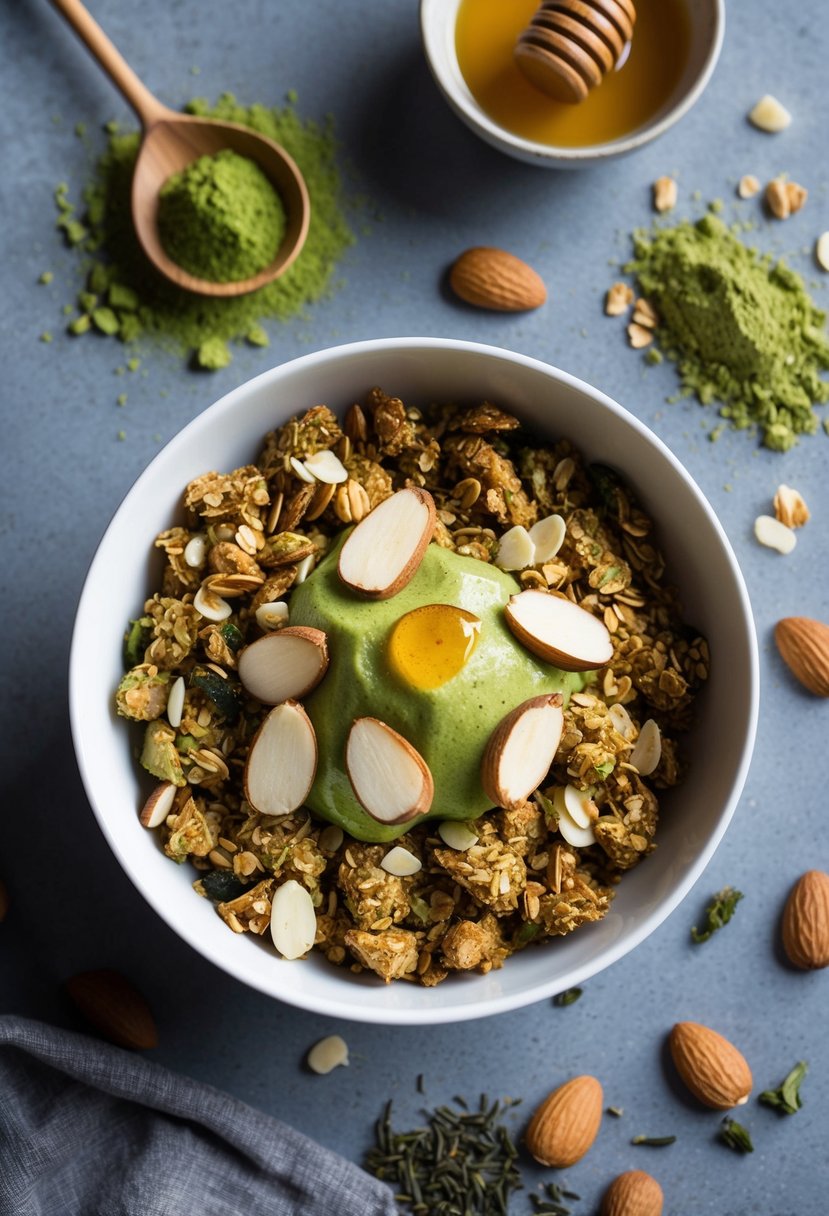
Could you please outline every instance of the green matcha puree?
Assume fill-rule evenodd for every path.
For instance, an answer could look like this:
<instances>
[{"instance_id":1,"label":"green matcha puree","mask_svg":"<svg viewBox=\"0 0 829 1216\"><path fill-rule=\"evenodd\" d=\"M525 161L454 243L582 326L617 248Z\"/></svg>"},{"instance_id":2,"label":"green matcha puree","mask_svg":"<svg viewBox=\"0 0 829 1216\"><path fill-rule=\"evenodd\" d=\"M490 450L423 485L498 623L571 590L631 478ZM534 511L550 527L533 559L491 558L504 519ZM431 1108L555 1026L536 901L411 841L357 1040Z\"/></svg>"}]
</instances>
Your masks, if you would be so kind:
<instances>
[{"instance_id":1,"label":"green matcha puree","mask_svg":"<svg viewBox=\"0 0 829 1216\"><path fill-rule=\"evenodd\" d=\"M564 672L533 657L512 635L504 622L503 609L510 596L520 589L512 577L493 566L431 544L411 582L397 596L381 601L360 599L338 578L337 561L344 536L309 578L291 592L290 624L319 628L327 633L330 663L322 683L302 702L317 732L318 770L307 804L314 811L360 840L383 842L395 839L425 818L472 819L493 808L480 783L480 763L489 735L507 713L532 696L561 691L566 703L571 692L583 688L583 675ZM403 824L383 825L367 814L356 800L344 767L345 740L354 719L364 715L380 719L408 740L421 754L433 775L435 794L429 815ZM388 636L399 619L411 610L436 603L451 604L481 619L479 642L457 674L439 687L417 690L402 680L388 660Z\"/></svg>"},{"instance_id":2,"label":"green matcha puree","mask_svg":"<svg viewBox=\"0 0 829 1216\"><path fill-rule=\"evenodd\" d=\"M228 149L211 156L204 155L166 181L160 192L158 227L162 244L169 257L178 265L196 277L213 282L236 282L253 277L274 260L284 237L286 220L282 201L266 176L256 163Z\"/></svg>"}]
</instances>

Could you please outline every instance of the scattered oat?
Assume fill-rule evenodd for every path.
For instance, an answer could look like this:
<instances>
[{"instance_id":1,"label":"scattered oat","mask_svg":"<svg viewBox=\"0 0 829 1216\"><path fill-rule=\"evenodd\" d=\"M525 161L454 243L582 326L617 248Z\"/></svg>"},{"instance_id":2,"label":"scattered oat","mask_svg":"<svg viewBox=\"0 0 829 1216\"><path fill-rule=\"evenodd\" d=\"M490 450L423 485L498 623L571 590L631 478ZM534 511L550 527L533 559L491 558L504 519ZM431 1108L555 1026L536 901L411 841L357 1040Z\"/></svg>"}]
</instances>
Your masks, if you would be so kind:
<instances>
[{"instance_id":1,"label":"scattered oat","mask_svg":"<svg viewBox=\"0 0 829 1216\"><path fill-rule=\"evenodd\" d=\"M326 1075L338 1066L349 1066L349 1054L347 1044L340 1035L332 1035L324 1038L316 1043L310 1050L307 1057L308 1066L314 1072L320 1075Z\"/></svg>"},{"instance_id":2,"label":"scattered oat","mask_svg":"<svg viewBox=\"0 0 829 1216\"><path fill-rule=\"evenodd\" d=\"M657 327L659 322L659 318L657 313L652 304L645 298L637 299L634 307L633 322L646 328L653 329Z\"/></svg>"},{"instance_id":3,"label":"scattered oat","mask_svg":"<svg viewBox=\"0 0 829 1216\"><path fill-rule=\"evenodd\" d=\"M739 197L743 199L748 199L754 197L760 190L760 183L757 177L751 174L748 174L741 177L737 190Z\"/></svg>"},{"instance_id":4,"label":"scattered oat","mask_svg":"<svg viewBox=\"0 0 829 1216\"><path fill-rule=\"evenodd\" d=\"M789 528L798 528L806 524L810 517L810 513L806 503L798 491L782 483L778 488L773 501L775 518Z\"/></svg>"},{"instance_id":5,"label":"scattered oat","mask_svg":"<svg viewBox=\"0 0 829 1216\"><path fill-rule=\"evenodd\" d=\"M662 213L673 209L677 201L677 182L669 176L661 176L653 183L653 204L656 211Z\"/></svg>"},{"instance_id":6,"label":"scattered oat","mask_svg":"<svg viewBox=\"0 0 829 1216\"><path fill-rule=\"evenodd\" d=\"M605 308L606 315L613 316L622 315L627 312L634 298L634 293L631 287L623 282L616 282L611 286L606 295Z\"/></svg>"},{"instance_id":7,"label":"scattered oat","mask_svg":"<svg viewBox=\"0 0 829 1216\"><path fill-rule=\"evenodd\" d=\"M627 331L631 347L635 349L641 349L648 346L653 340L653 334L652 330L638 323L632 322L627 327Z\"/></svg>"},{"instance_id":8,"label":"scattered oat","mask_svg":"<svg viewBox=\"0 0 829 1216\"><path fill-rule=\"evenodd\" d=\"M754 533L758 542L785 555L789 554L795 548L797 537L792 529L774 517L766 515L761 515L756 518L754 525Z\"/></svg>"},{"instance_id":9,"label":"scattered oat","mask_svg":"<svg viewBox=\"0 0 829 1216\"><path fill-rule=\"evenodd\" d=\"M829 272L829 231L822 234L817 240L815 248L815 257L821 269Z\"/></svg>"},{"instance_id":10,"label":"scattered oat","mask_svg":"<svg viewBox=\"0 0 829 1216\"><path fill-rule=\"evenodd\" d=\"M767 94L762 96L749 113L748 118L751 123L758 128L768 133L777 133L787 128L792 120L792 115L774 96Z\"/></svg>"}]
</instances>

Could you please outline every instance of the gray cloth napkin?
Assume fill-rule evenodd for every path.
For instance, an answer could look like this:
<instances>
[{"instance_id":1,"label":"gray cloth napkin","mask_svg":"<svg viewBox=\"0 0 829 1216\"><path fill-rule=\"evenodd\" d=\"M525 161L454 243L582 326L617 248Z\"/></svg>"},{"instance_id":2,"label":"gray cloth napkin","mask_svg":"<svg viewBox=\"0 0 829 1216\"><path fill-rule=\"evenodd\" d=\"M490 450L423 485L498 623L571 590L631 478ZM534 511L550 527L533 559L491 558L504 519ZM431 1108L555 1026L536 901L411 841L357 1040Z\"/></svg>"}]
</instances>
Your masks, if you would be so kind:
<instances>
[{"instance_id":1,"label":"gray cloth napkin","mask_svg":"<svg viewBox=\"0 0 829 1216\"><path fill-rule=\"evenodd\" d=\"M129 1052L89 1038L15 1016L0 1016L0 1216L266 1216L393 1216L397 1210L390 1189L360 1169L278 1121L213 1088L181 1076Z\"/></svg>"}]
</instances>

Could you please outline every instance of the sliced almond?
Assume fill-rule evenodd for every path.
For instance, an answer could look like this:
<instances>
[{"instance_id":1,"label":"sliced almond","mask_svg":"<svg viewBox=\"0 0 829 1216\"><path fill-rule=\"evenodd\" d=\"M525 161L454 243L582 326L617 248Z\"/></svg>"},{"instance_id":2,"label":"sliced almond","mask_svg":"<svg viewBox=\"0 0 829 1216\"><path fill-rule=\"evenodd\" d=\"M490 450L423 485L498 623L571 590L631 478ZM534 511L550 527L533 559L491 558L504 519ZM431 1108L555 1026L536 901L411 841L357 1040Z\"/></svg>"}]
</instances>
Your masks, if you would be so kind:
<instances>
[{"instance_id":1,"label":"sliced almond","mask_svg":"<svg viewBox=\"0 0 829 1216\"><path fill-rule=\"evenodd\" d=\"M409 487L395 493L380 503L356 526L345 542L339 555L338 572L343 583L370 598L383 599L392 597L405 587L416 572L432 537L436 519L435 502L427 491L414 487Z\"/></svg>"},{"instance_id":2,"label":"sliced almond","mask_svg":"<svg viewBox=\"0 0 829 1216\"><path fill-rule=\"evenodd\" d=\"M748 118L751 123L758 128L768 133L777 133L787 128L792 120L792 115L774 96L767 94L762 96L749 113Z\"/></svg>"},{"instance_id":3,"label":"sliced almond","mask_svg":"<svg viewBox=\"0 0 829 1216\"><path fill-rule=\"evenodd\" d=\"M233 610L230 604L224 599L213 591L207 583L203 583L196 592L193 602L193 607L206 619L215 623L219 623L227 619L231 614Z\"/></svg>"},{"instance_id":4,"label":"sliced almond","mask_svg":"<svg viewBox=\"0 0 829 1216\"><path fill-rule=\"evenodd\" d=\"M608 715L614 728L626 741L631 742L635 738L636 730L629 713L624 705L616 703L609 708Z\"/></svg>"},{"instance_id":5,"label":"sliced almond","mask_svg":"<svg viewBox=\"0 0 829 1216\"><path fill-rule=\"evenodd\" d=\"M285 626L289 618L289 611L288 604L284 601L272 601L260 605L256 610L255 617L257 623L261 629L271 631L279 629Z\"/></svg>"},{"instance_id":6,"label":"sliced almond","mask_svg":"<svg viewBox=\"0 0 829 1216\"><path fill-rule=\"evenodd\" d=\"M394 846L383 858L380 863L381 868L391 875L402 877L410 876L422 870L422 862L404 846Z\"/></svg>"},{"instance_id":7,"label":"sliced almond","mask_svg":"<svg viewBox=\"0 0 829 1216\"><path fill-rule=\"evenodd\" d=\"M301 698L318 684L326 672L329 660L326 635L323 631L305 626L288 626L258 639L245 648L239 656L238 667L239 678L246 691L265 705L278 705L287 700Z\"/></svg>"},{"instance_id":8,"label":"sliced almond","mask_svg":"<svg viewBox=\"0 0 829 1216\"><path fill-rule=\"evenodd\" d=\"M447 846L457 851L464 852L477 844L479 838L477 834L473 832L466 822L458 820L444 820L438 826L438 833L440 837Z\"/></svg>"},{"instance_id":9,"label":"sliced almond","mask_svg":"<svg viewBox=\"0 0 829 1216\"><path fill-rule=\"evenodd\" d=\"M149 796L139 814L139 821L145 827L151 829L158 827L164 822L172 809L177 791L177 787L170 782L164 782L156 787Z\"/></svg>"},{"instance_id":10,"label":"sliced almond","mask_svg":"<svg viewBox=\"0 0 829 1216\"><path fill-rule=\"evenodd\" d=\"M317 1042L310 1050L307 1057L307 1063L310 1069L319 1075L326 1075L339 1066L349 1066L349 1051L345 1041L340 1035L330 1035Z\"/></svg>"},{"instance_id":11,"label":"sliced almond","mask_svg":"<svg viewBox=\"0 0 829 1216\"><path fill-rule=\"evenodd\" d=\"M407 740L382 721L369 717L355 719L348 736L345 755L346 769L355 795L365 811L380 823L389 824L402 823L429 812L434 794L433 778L425 761Z\"/></svg>"},{"instance_id":12,"label":"sliced almond","mask_svg":"<svg viewBox=\"0 0 829 1216\"><path fill-rule=\"evenodd\" d=\"M169 724L177 730L180 725L182 719L185 695L185 683L183 677L179 676L171 685L167 700L166 713Z\"/></svg>"},{"instance_id":13,"label":"sliced almond","mask_svg":"<svg viewBox=\"0 0 829 1216\"><path fill-rule=\"evenodd\" d=\"M512 596L504 610L508 626L519 641L536 656L568 671L596 670L608 663L612 657L613 649L611 637L604 623L590 613L566 599L537 589L529 589Z\"/></svg>"},{"instance_id":14,"label":"sliced almond","mask_svg":"<svg viewBox=\"0 0 829 1216\"><path fill-rule=\"evenodd\" d=\"M317 480L324 483L334 485L346 482L348 478L348 473L342 462L333 451L325 449L317 452L307 457L304 462L305 469Z\"/></svg>"},{"instance_id":15,"label":"sliced almond","mask_svg":"<svg viewBox=\"0 0 829 1216\"><path fill-rule=\"evenodd\" d=\"M647 719L643 725L634 747L629 756L629 761L638 771L641 776L647 776L654 772L660 762L662 749L660 729L654 719Z\"/></svg>"},{"instance_id":16,"label":"sliced almond","mask_svg":"<svg viewBox=\"0 0 829 1216\"><path fill-rule=\"evenodd\" d=\"M815 249L815 257L818 264L822 270L829 272L829 230L819 236L816 242Z\"/></svg>"},{"instance_id":17,"label":"sliced almond","mask_svg":"<svg viewBox=\"0 0 829 1216\"><path fill-rule=\"evenodd\" d=\"M539 564L550 561L559 551L566 535L566 525L562 516L555 514L540 520L529 529L529 536L534 545L535 549L533 564Z\"/></svg>"},{"instance_id":18,"label":"sliced almond","mask_svg":"<svg viewBox=\"0 0 829 1216\"><path fill-rule=\"evenodd\" d=\"M269 815L289 814L302 805L313 783L317 765L317 744L313 725L302 707L294 701L286 701L270 711L257 732L249 749L244 774L244 789L247 800L256 811Z\"/></svg>"},{"instance_id":19,"label":"sliced almond","mask_svg":"<svg viewBox=\"0 0 829 1216\"><path fill-rule=\"evenodd\" d=\"M580 826L573 818L565 800L565 787L557 787L553 796L553 804L558 816L557 828L566 842L574 848L585 848L595 843L595 835L593 830L592 823L587 827Z\"/></svg>"},{"instance_id":20,"label":"sliced almond","mask_svg":"<svg viewBox=\"0 0 829 1216\"><path fill-rule=\"evenodd\" d=\"M799 491L782 483L777 489L773 502L776 520L793 529L804 526L810 518L810 512L806 503Z\"/></svg>"},{"instance_id":21,"label":"sliced almond","mask_svg":"<svg viewBox=\"0 0 829 1216\"><path fill-rule=\"evenodd\" d=\"M277 888L272 900L270 927L272 939L277 949L285 959L292 960L299 958L312 948L316 935L316 916L312 899L308 890L294 879L289 879Z\"/></svg>"},{"instance_id":22,"label":"sliced almond","mask_svg":"<svg viewBox=\"0 0 829 1216\"><path fill-rule=\"evenodd\" d=\"M302 481L308 484L314 484L316 480L314 476L296 456L290 456L290 465L296 475Z\"/></svg>"},{"instance_id":23,"label":"sliced almond","mask_svg":"<svg viewBox=\"0 0 829 1216\"><path fill-rule=\"evenodd\" d=\"M560 694L545 694L527 700L506 715L492 733L487 743L481 763L481 781L484 791L494 804L509 810L520 806L539 786L547 775L559 744L563 727L562 698Z\"/></svg>"},{"instance_id":24,"label":"sliced almond","mask_svg":"<svg viewBox=\"0 0 829 1216\"><path fill-rule=\"evenodd\" d=\"M580 789L574 785L569 784L564 787L563 800L565 809L576 825L584 829L590 828L597 815L595 804L592 799L592 791Z\"/></svg>"},{"instance_id":25,"label":"sliced almond","mask_svg":"<svg viewBox=\"0 0 829 1216\"><path fill-rule=\"evenodd\" d=\"M754 526L755 537L762 545L776 550L783 555L789 554L794 548L797 542L797 537L792 529L772 516L766 515L760 515L755 519Z\"/></svg>"},{"instance_id":26,"label":"sliced almond","mask_svg":"<svg viewBox=\"0 0 829 1216\"><path fill-rule=\"evenodd\" d=\"M759 179L755 175L747 174L742 176L738 184L737 193L741 199L748 199L755 196L759 191L761 187Z\"/></svg>"},{"instance_id":27,"label":"sliced almond","mask_svg":"<svg viewBox=\"0 0 829 1216\"><path fill-rule=\"evenodd\" d=\"M520 570L534 564L535 558L535 545L527 529L521 525L517 525L504 533L500 540L494 564L505 571Z\"/></svg>"}]
</instances>

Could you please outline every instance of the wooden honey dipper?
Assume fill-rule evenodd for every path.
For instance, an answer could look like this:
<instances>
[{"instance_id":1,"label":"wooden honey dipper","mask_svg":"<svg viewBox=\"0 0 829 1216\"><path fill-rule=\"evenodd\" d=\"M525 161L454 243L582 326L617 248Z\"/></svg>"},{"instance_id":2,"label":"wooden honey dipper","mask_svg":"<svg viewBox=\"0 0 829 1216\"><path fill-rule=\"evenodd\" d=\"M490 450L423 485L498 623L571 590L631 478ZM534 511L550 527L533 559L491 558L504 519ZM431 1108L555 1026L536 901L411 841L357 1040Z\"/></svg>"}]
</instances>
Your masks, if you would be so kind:
<instances>
[{"instance_id":1,"label":"wooden honey dipper","mask_svg":"<svg viewBox=\"0 0 829 1216\"><path fill-rule=\"evenodd\" d=\"M516 65L533 85L557 101L573 104L584 101L591 89L599 85L606 74L617 66L633 35L636 13L633 0L543 0L529 24L518 38L514 51Z\"/></svg>"}]
</instances>

